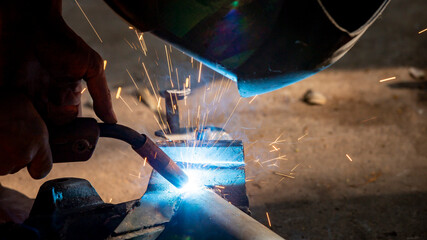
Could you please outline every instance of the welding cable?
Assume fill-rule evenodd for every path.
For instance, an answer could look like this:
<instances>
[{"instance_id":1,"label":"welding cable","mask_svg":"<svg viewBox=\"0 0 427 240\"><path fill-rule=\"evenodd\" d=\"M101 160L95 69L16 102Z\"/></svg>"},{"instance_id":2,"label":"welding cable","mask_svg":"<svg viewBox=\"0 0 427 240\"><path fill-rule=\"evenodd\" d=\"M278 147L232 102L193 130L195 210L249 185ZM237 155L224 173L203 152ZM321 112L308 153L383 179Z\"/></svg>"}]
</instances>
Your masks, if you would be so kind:
<instances>
[{"instance_id":1,"label":"welding cable","mask_svg":"<svg viewBox=\"0 0 427 240\"><path fill-rule=\"evenodd\" d=\"M139 154L143 158L161 175L171 183L178 188L183 187L188 181L188 177L182 169L165 153L150 139L143 134L140 134L131 128L117 124L97 123L100 130L100 137L106 137L118 139L126 142L130 144L135 152Z\"/></svg>"},{"instance_id":2,"label":"welding cable","mask_svg":"<svg viewBox=\"0 0 427 240\"><path fill-rule=\"evenodd\" d=\"M143 134L141 134L134 130L128 127L118 124L97 123L100 130L100 137L105 137L117 139L124 141L128 143L134 148L136 149L142 147L145 143L147 139L147 137Z\"/></svg>"}]
</instances>

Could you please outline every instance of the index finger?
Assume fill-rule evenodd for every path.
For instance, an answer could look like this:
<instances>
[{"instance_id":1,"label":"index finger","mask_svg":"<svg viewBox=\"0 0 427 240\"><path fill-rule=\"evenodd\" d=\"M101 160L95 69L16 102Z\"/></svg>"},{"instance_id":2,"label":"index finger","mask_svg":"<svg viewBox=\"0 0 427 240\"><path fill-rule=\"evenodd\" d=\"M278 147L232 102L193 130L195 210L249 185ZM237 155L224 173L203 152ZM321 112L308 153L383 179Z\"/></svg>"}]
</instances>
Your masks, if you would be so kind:
<instances>
[{"instance_id":1,"label":"index finger","mask_svg":"<svg viewBox=\"0 0 427 240\"><path fill-rule=\"evenodd\" d=\"M107 123L117 123L117 118L113 110L110 91L108 87L103 67L103 63L102 59L96 52L92 50L90 54L88 68L86 73L83 78L87 83L88 89L91 96L93 100L93 107L96 114L101 120Z\"/></svg>"}]
</instances>

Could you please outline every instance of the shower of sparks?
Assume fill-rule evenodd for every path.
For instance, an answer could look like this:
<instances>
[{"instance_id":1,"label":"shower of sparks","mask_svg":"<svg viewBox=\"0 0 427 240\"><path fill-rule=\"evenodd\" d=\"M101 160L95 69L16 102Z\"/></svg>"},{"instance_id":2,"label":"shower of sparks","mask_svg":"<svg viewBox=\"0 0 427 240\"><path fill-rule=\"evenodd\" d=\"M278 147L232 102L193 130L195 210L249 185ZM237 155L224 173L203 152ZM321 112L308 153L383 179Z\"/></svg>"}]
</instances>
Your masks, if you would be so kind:
<instances>
[{"instance_id":1,"label":"shower of sparks","mask_svg":"<svg viewBox=\"0 0 427 240\"><path fill-rule=\"evenodd\" d=\"M103 42L101 38L97 32L89 19L82 8L81 7L77 0L75 0L75 2L88 22L91 27L100 41L102 44Z\"/></svg>"},{"instance_id":2,"label":"shower of sparks","mask_svg":"<svg viewBox=\"0 0 427 240\"><path fill-rule=\"evenodd\" d=\"M151 86L153 92L157 101L159 101L159 99L157 95L152 82L149 75L145 65L142 61L142 63L143 67L145 71L147 77Z\"/></svg>"},{"instance_id":3,"label":"shower of sparks","mask_svg":"<svg viewBox=\"0 0 427 240\"><path fill-rule=\"evenodd\" d=\"M104 60L103 65L103 70L105 71L107 64L107 60Z\"/></svg>"},{"instance_id":4,"label":"shower of sparks","mask_svg":"<svg viewBox=\"0 0 427 240\"><path fill-rule=\"evenodd\" d=\"M199 70L198 79L198 83L200 83L202 70L202 65L203 65L201 61L200 63Z\"/></svg>"},{"instance_id":5,"label":"shower of sparks","mask_svg":"<svg viewBox=\"0 0 427 240\"><path fill-rule=\"evenodd\" d=\"M427 31L427 27L426 29L424 29L418 32L418 34L421 34Z\"/></svg>"},{"instance_id":6,"label":"shower of sparks","mask_svg":"<svg viewBox=\"0 0 427 240\"><path fill-rule=\"evenodd\" d=\"M120 87L119 86L116 94L116 99L119 99L121 94L122 88Z\"/></svg>"},{"instance_id":7,"label":"shower of sparks","mask_svg":"<svg viewBox=\"0 0 427 240\"><path fill-rule=\"evenodd\" d=\"M81 92L82 95L87 89L86 86Z\"/></svg>"},{"instance_id":8,"label":"shower of sparks","mask_svg":"<svg viewBox=\"0 0 427 240\"><path fill-rule=\"evenodd\" d=\"M268 224L270 228L272 227L270 219L269 214L270 213L266 212L266 216L268 221Z\"/></svg>"},{"instance_id":9,"label":"shower of sparks","mask_svg":"<svg viewBox=\"0 0 427 240\"><path fill-rule=\"evenodd\" d=\"M346 156L349 160L350 161L352 162L353 161L351 157L347 154L346 155Z\"/></svg>"},{"instance_id":10,"label":"shower of sparks","mask_svg":"<svg viewBox=\"0 0 427 240\"><path fill-rule=\"evenodd\" d=\"M306 132L303 136L299 137L297 141L300 141L301 140L309 134L307 133Z\"/></svg>"},{"instance_id":11,"label":"shower of sparks","mask_svg":"<svg viewBox=\"0 0 427 240\"><path fill-rule=\"evenodd\" d=\"M250 105L255 99L255 97L256 99L258 95L255 95L249 102Z\"/></svg>"},{"instance_id":12,"label":"shower of sparks","mask_svg":"<svg viewBox=\"0 0 427 240\"><path fill-rule=\"evenodd\" d=\"M385 79L379 80L380 83L392 80L395 80L396 79L395 75L394 77L387 78Z\"/></svg>"},{"instance_id":13,"label":"shower of sparks","mask_svg":"<svg viewBox=\"0 0 427 240\"><path fill-rule=\"evenodd\" d=\"M128 69L126 69L126 70L128 74L135 86L138 91L139 89L139 88L136 83L134 79L130 73Z\"/></svg>"}]
</instances>

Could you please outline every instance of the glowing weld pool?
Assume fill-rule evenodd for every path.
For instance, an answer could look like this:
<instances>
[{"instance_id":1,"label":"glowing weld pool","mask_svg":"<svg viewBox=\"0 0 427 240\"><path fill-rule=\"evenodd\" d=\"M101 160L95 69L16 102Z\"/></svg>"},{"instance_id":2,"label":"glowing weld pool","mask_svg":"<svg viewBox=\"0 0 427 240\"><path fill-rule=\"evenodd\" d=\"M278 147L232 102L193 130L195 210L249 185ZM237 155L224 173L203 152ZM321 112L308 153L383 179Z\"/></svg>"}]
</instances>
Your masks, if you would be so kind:
<instances>
[{"instance_id":1,"label":"glowing weld pool","mask_svg":"<svg viewBox=\"0 0 427 240\"><path fill-rule=\"evenodd\" d=\"M249 203L246 195L245 180L245 175L244 150L242 141L219 140L221 141L203 141L157 142L158 146L167 154L186 172L189 177L189 185L180 191L193 191L202 188L209 188L213 189L219 194L235 205L241 208L248 208ZM154 170L147 191L178 191L175 187L170 184Z\"/></svg>"}]
</instances>

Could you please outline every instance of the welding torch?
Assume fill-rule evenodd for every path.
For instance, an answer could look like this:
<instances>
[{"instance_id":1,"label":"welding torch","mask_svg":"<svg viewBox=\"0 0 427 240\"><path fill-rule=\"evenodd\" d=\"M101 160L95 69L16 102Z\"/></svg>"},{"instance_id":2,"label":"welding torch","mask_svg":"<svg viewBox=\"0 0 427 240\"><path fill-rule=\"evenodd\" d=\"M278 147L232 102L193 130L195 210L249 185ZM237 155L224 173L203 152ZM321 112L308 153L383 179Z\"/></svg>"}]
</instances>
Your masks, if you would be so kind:
<instances>
[{"instance_id":1,"label":"welding torch","mask_svg":"<svg viewBox=\"0 0 427 240\"><path fill-rule=\"evenodd\" d=\"M178 188L182 188L189 179L183 170L165 153L149 138L145 134L141 134L131 128L118 124L98 123L94 118L77 118L70 123L62 126L53 126L49 127L49 139L54 163L67 162L76 162L87 161L92 156L99 137L107 137L121 140L131 145L133 150L144 159L161 175L171 183Z\"/></svg>"}]
</instances>

